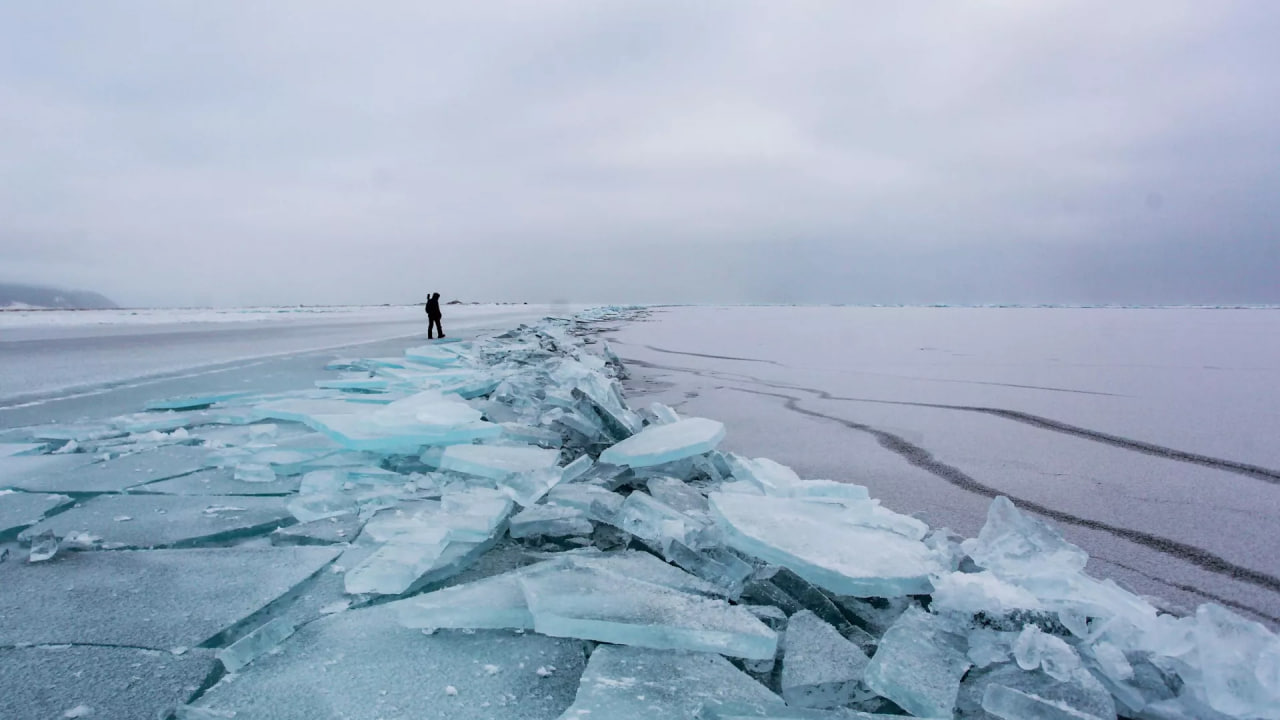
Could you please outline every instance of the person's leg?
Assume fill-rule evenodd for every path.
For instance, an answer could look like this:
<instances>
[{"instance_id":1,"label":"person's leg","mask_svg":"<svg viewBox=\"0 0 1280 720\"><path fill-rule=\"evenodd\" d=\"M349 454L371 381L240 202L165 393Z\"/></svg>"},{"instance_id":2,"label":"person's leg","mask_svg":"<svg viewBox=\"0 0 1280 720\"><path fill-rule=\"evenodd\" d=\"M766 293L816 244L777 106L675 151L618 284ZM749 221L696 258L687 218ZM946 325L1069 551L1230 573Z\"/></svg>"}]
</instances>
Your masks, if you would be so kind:
<instances>
[{"instance_id":1,"label":"person's leg","mask_svg":"<svg viewBox=\"0 0 1280 720\"><path fill-rule=\"evenodd\" d=\"M428 334L428 339L434 339L433 334L434 328L436 323L436 319L432 317L429 317Z\"/></svg>"},{"instance_id":2,"label":"person's leg","mask_svg":"<svg viewBox=\"0 0 1280 720\"><path fill-rule=\"evenodd\" d=\"M441 318L437 318L436 321L437 332L440 339L445 337L441 323Z\"/></svg>"}]
</instances>

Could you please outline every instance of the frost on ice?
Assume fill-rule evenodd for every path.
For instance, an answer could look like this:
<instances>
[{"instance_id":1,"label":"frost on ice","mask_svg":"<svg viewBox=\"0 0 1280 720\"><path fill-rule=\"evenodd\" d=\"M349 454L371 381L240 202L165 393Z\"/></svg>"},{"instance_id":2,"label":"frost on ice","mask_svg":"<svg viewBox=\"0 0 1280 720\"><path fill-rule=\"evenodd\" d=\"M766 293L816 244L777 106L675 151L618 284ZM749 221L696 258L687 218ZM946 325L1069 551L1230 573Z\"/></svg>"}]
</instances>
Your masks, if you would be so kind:
<instances>
[{"instance_id":1,"label":"frost on ice","mask_svg":"<svg viewBox=\"0 0 1280 720\"><path fill-rule=\"evenodd\" d=\"M1087 556L1048 525L998 497L979 536L965 541L881 506L855 478L808 479L772 460L720 452L725 426L657 404L632 410L622 393L623 363L595 334L596 322L632 312L608 308L570 320L549 319L492 337L411 347L402 357L344 358L311 387L281 394L213 393L152 402L143 412L81 424L39 427L0 446L0 542L28 544L30 562L0 562L0 688L53 687L58 693L0 693L0 717L55 717L81 706L116 716L157 716L181 702L175 717L380 718L806 718L999 718L1280 719L1280 640L1264 627L1213 604L1177 618L1115 584L1086 574ZM87 686L126 690L93 694Z\"/></svg>"}]
</instances>

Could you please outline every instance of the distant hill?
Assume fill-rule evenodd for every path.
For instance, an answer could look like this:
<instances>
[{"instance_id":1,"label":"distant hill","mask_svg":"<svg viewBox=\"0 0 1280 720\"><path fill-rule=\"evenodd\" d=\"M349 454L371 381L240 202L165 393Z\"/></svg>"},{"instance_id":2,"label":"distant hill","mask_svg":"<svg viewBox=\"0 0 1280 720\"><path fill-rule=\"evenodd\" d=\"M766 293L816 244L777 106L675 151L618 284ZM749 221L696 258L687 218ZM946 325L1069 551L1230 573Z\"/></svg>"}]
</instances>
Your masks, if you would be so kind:
<instances>
[{"instance_id":1,"label":"distant hill","mask_svg":"<svg viewBox=\"0 0 1280 720\"><path fill-rule=\"evenodd\" d=\"M29 307L34 308L67 309L113 309L119 307L116 303L100 294L86 291L74 291L42 286L6 283L0 283L0 309Z\"/></svg>"}]
</instances>

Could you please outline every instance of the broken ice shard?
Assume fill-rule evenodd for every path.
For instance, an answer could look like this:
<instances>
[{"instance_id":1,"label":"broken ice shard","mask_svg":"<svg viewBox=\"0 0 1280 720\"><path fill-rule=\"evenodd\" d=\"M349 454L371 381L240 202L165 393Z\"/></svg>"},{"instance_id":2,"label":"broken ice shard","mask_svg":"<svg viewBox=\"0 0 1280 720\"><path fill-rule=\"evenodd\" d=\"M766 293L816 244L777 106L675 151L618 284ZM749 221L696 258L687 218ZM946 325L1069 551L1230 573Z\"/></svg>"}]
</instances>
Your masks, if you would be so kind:
<instances>
[{"instance_id":1,"label":"broken ice shard","mask_svg":"<svg viewBox=\"0 0 1280 720\"><path fill-rule=\"evenodd\" d=\"M394 602L390 606L395 609L400 623L406 627L425 629L449 628L460 629L534 629L534 623L519 578L528 570L518 570L467 584L455 586Z\"/></svg>"},{"instance_id":2,"label":"broken ice shard","mask_svg":"<svg viewBox=\"0 0 1280 720\"><path fill-rule=\"evenodd\" d=\"M626 531L656 545L665 552L670 543L677 542L689 547L697 547L705 526L702 522L683 514L642 492L637 491L626 497L613 524Z\"/></svg>"},{"instance_id":3,"label":"broken ice shard","mask_svg":"<svg viewBox=\"0 0 1280 720\"><path fill-rule=\"evenodd\" d=\"M581 509L590 519L602 522L612 523L625 500L623 496L598 486L585 484L560 484L550 490L547 496L548 503Z\"/></svg>"},{"instance_id":4,"label":"broken ice shard","mask_svg":"<svg viewBox=\"0 0 1280 720\"><path fill-rule=\"evenodd\" d=\"M963 711L974 713L973 700L967 699L975 696L982 710L994 717L1010 720L1025 718L1044 718L1048 720L1114 720L1117 716L1115 702L1106 689L1087 671L1080 671L1066 681L1055 679L1043 672L1022 670L1017 665L1005 664L980 673L973 673L965 681L966 688L962 691Z\"/></svg>"},{"instance_id":5,"label":"broken ice shard","mask_svg":"<svg viewBox=\"0 0 1280 720\"><path fill-rule=\"evenodd\" d=\"M447 536L448 531L444 528L436 528L405 538L400 538L385 544L357 566L347 571L344 580L345 591L349 594L365 594L398 595L410 591L436 563L448 543Z\"/></svg>"},{"instance_id":6,"label":"broken ice shard","mask_svg":"<svg viewBox=\"0 0 1280 720\"><path fill-rule=\"evenodd\" d=\"M1195 637L1203 674L1203 691L1210 706L1216 711L1236 717L1254 716L1271 718L1280 717L1280 639L1259 623L1245 619L1211 602L1198 607L1195 617Z\"/></svg>"},{"instance_id":7,"label":"broken ice shard","mask_svg":"<svg viewBox=\"0 0 1280 720\"><path fill-rule=\"evenodd\" d=\"M713 515L725 534L727 544L739 551L788 568L810 582L837 594L861 597L895 597L913 594L927 594L932 588L929 577L945 570L938 557L923 543L890 531L849 524L846 514L841 506L786 498L717 492L710 495Z\"/></svg>"},{"instance_id":8,"label":"broken ice shard","mask_svg":"<svg viewBox=\"0 0 1280 720\"><path fill-rule=\"evenodd\" d=\"M552 636L571 637L660 649L679 649L718 653L751 659L767 659L775 657L777 635L746 610L723 601L676 591L666 587L630 579L591 567L572 564L566 567L549 567L524 575L521 579L537 631Z\"/></svg>"},{"instance_id":9,"label":"broken ice shard","mask_svg":"<svg viewBox=\"0 0 1280 720\"><path fill-rule=\"evenodd\" d=\"M600 645L592 654L584 673L573 705L560 716L560 720L651 720L655 718L693 718L701 709L729 703L749 709L753 715L763 715L766 708L783 708L782 700L718 655L705 653L665 652L635 648Z\"/></svg>"},{"instance_id":10,"label":"broken ice shard","mask_svg":"<svg viewBox=\"0 0 1280 720\"><path fill-rule=\"evenodd\" d=\"M647 480L647 487L651 496L666 505L682 513L705 513L709 506L705 496L696 488L677 478L669 477L654 477Z\"/></svg>"},{"instance_id":11,"label":"broken ice shard","mask_svg":"<svg viewBox=\"0 0 1280 720\"><path fill-rule=\"evenodd\" d=\"M467 423L444 429L412 420L393 426L380 424L363 414L312 415L310 421L315 428L349 449L385 453L413 454L419 451L423 445L462 443L495 438L501 435L501 427L490 423L480 422Z\"/></svg>"},{"instance_id":12,"label":"broken ice shard","mask_svg":"<svg viewBox=\"0 0 1280 720\"><path fill-rule=\"evenodd\" d=\"M781 684L782 695L789 705L814 708L836 708L852 702L858 695L868 658L858 647L841 636L837 630L808 610L794 614L789 620L784 638L784 651Z\"/></svg>"},{"instance_id":13,"label":"broken ice shard","mask_svg":"<svg viewBox=\"0 0 1280 720\"><path fill-rule=\"evenodd\" d=\"M919 717L936 718L952 717L961 679L971 665L959 647L963 643L945 633L945 624L935 616L914 607L907 610L883 637L865 672L864 681L872 691L891 700L910 713Z\"/></svg>"},{"instance_id":14,"label":"broken ice shard","mask_svg":"<svg viewBox=\"0 0 1280 720\"><path fill-rule=\"evenodd\" d=\"M416 363L441 368L455 366L460 363L460 357L456 353L437 345L425 345L404 350L405 357Z\"/></svg>"},{"instance_id":15,"label":"broken ice shard","mask_svg":"<svg viewBox=\"0 0 1280 720\"><path fill-rule=\"evenodd\" d=\"M688 418L670 424L649 426L639 433L610 447L600 455L600 462L633 467L645 467L658 465L710 452L722 441L726 432L722 423L704 418Z\"/></svg>"},{"instance_id":16,"label":"broken ice shard","mask_svg":"<svg viewBox=\"0 0 1280 720\"><path fill-rule=\"evenodd\" d=\"M576 508L552 505L533 505L523 510L512 518L509 525L509 533L512 538L522 538L543 536L554 537L589 535L592 531L593 526L582 511Z\"/></svg>"},{"instance_id":17,"label":"broken ice shard","mask_svg":"<svg viewBox=\"0 0 1280 720\"><path fill-rule=\"evenodd\" d=\"M989 507L987 520L976 539L966 540L963 544L964 551L979 565L1002 577L1040 576L1074 574L1084 569L1088 559L1087 553L1069 543L1049 525L1021 513L1007 497L997 496Z\"/></svg>"},{"instance_id":18,"label":"broken ice shard","mask_svg":"<svg viewBox=\"0 0 1280 720\"><path fill-rule=\"evenodd\" d=\"M444 449L440 468L494 480L501 480L514 473L529 472L555 466L559 458L559 450L522 446L457 445L452 445Z\"/></svg>"},{"instance_id":19,"label":"broken ice shard","mask_svg":"<svg viewBox=\"0 0 1280 720\"><path fill-rule=\"evenodd\" d=\"M228 672L234 673L277 646L295 632L295 626L285 618L281 617L272 620L255 629L231 645L218 652L217 656Z\"/></svg>"},{"instance_id":20,"label":"broken ice shard","mask_svg":"<svg viewBox=\"0 0 1280 720\"><path fill-rule=\"evenodd\" d=\"M1036 610L1041 608L1041 604L1034 594L1025 589L1004 581L987 571L977 573L967 573L953 572L934 578L933 609L938 612L949 611L970 614L984 613L997 616L1017 610Z\"/></svg>"},{"instance_id":21,"label":"broken ice shard","mask_svg":"<svg viewBox=\"0 0 1280 720\"><path fill-rule=\"evenodd\" d=\"M723 548L715 547L698 550L689 547L680 542L672 541L666 548L665 557L694 575L720 588L725 596L736 600L742 593L747 579L753 571L753 567L730 551Z\"/></svg>"},{"instance_id":22,"label":"broken ice shard","mask_svg":"<svg viewBox=\"0 0 1280 720\"><path fill-rule=\"evenodd\" d=\"M47 561L55 556L58 550L58 539L52 530L47 530L32 537L28 560L31 563Z\"/></svg>"}]
</instances>

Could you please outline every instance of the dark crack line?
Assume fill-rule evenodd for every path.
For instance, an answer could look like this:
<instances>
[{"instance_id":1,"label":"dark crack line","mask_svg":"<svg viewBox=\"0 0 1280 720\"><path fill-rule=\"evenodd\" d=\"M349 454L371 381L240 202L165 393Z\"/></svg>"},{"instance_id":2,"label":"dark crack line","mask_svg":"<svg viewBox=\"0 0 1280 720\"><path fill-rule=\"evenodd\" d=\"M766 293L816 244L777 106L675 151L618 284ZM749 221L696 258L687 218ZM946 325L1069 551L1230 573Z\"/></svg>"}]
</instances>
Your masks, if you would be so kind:
<instances>
[{"instance_id":1,"label":"dark crack line","mask_svg":"<svg viewBox=\"0 0 1280 720\"><path fill-rule=\"evenodd\" d=\"M626 360L641 367L682 372L774 388L811 393L821 400L864 403L952 410L985 414L1076 437L1151 456L1188 463L1245 476L1273 484L1280 484L1280 471L1262 466L1190 452L1094 430L1024 412L998 408L837 396L824 390L791 384L775 383L743 374L659 365L638 361Z\"/></svg>"},{"instance_id":2,"label":"dark crack line","mask_svg":"<svg viewBox=\"0 0 1280 720\"><path fill-rule=\"evenodd\" d=\"M927 450L891 433L863 424L800 407L801 398L784 394L737 388L741 392L784 399L787 409L800 414L837 423L849 428L870 434L885 448L899 455L911 464L927 471L961 489L988 498L1005 495L1020 507L1060 522L1105 532L1177 558L1208 571L1275 592L1280 592L1280 578L1235 564L1219 556L1197 547L1141 531L1080 517L1022 498L998 491L979 482L962 471L937 459Z\"/></svg>"},{"instance_id":3,"label":"dark crack line","mask_svg":"<svg viewBox=\"0 0 1280 720\"><path fill-rule=\"evenodd\" d=\"M856 371L846 370L842 372L881 377L887 377L914 381L981 385L1066 393L1114 397L1126 397L1119 394L1106 392L1012 383L923 377L866 371ZM781 363L770 360L679 351L661 348L649 345L641 345L646 349L661 353L767 364L783 367L791 367ZM629 344L615 339L616 344Z\"/></svg>"},{"instance_id":4,"label":"dark crack line","mask_svg":"<svg viewBox=\"0 0 1280 720\"><path fill-rule=\"evenodd\" d=\"M782 367L788 367L780 363L770 360L732 356L698 353L694 352L670 350L648 345L643 345L643 347L654 352L695 357L767 364ZM618 340L613 340L612 343L624 345L629 344Z\"/></svg>"},{"instance_id":5,"label":"dark crack line","mask_svg":"<svg viewBox=\"0 0 1280 720\"><path fill-rule=\"evenodd\" d=\"M71 647L90 647L133 650L154 653L172 654L172 649L122 644L74 642L42 642L40 643L27 643L0 645L0 650L44 649L49 650L56 650Z\"/></svg>"}]
</instances>

